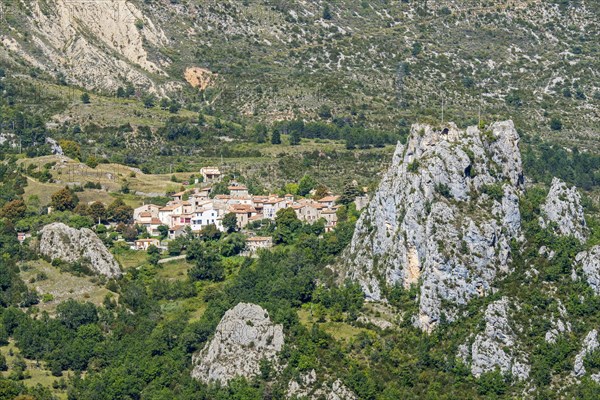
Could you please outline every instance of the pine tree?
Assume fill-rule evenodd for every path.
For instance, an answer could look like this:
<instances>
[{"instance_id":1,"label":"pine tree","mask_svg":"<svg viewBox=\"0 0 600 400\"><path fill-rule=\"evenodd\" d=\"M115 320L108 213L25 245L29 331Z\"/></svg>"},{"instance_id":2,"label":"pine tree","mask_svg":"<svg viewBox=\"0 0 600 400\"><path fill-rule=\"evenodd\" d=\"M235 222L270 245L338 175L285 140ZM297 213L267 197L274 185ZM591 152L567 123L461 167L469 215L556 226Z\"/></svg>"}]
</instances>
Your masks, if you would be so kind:
<instances>
[{"instance_id":1,"label":"pine tree","mask_svg":"<svg viewBox=\"0 0 600 400\"><path fill-rule=\"evenodd\" d=\"M271 139L271 143L274 144L281 144L281 138L279 130L277 130L277 129L273 131Z\"/></svg>"}]
</instances>

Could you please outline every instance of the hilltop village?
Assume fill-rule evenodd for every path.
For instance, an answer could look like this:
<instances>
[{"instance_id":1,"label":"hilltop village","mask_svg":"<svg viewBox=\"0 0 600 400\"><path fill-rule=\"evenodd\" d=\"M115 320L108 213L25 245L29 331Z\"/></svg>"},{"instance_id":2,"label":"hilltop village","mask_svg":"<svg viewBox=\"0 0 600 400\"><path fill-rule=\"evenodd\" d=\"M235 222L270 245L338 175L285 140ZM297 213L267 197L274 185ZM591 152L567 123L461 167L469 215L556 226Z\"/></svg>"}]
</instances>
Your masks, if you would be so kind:
<instances>
[{"instance_id":1,"label":"hilltop village","mask_svg":"<svg viewBox=\"0 0 600 400\"><path fill-rule=\"evenodd\" d=\"M156 237L161 236L161 227L168 226L168 238L173 240L189 232L196 234L212 224L222 233L231 229L235 220L235 229L242 230L252 223L267 220L274 221L279 211L289 208L293 209L298 219L311 224L323 219L326 232L332 231L337 223L338 200L341 196L329 193L321 198L297 198L291 194L287 194L283 197L275 194L263 195L252 195L246 186L234 181L228 183L228 194L211 195L212 185L221 181L222 175L218 167L206 167L201 169L204 186L171 194L171 200L164 206L145 204L134 209L133 214L134 224L144 228L149 236ZM273 242L271 237L249 236L246 244L248 252L252 253L258 249L271 247ZM160 240L153 238L136 240L134 248L145 251L151 244L160 247ZM355 200L357 209L363 208L367 202L366 196L357 196ZM228 216L230 222L226 222Z\"/></svg>"}]
</instances>

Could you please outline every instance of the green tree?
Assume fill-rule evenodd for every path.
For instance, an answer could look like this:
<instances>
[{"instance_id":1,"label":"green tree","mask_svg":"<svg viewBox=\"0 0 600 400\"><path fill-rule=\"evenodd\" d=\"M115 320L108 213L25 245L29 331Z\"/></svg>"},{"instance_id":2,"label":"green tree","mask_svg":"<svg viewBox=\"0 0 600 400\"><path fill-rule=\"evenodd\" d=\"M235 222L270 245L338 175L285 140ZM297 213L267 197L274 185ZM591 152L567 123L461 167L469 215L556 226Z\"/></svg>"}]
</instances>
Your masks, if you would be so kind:
<instances>
[{"instance_id":1,"label":"green tree","mask_svg":"<svg viewBox=\"0 0 600 400\"><path fill-rule=\"evenodd\" d=\"M89 302L81 303L69 298L68 300L59 304L56 309L57 313L57 319L69 329L76 329L81 326L94 323L98 321L98 315L96 307L95 305Z\"/></svg>"},{"instance_id":2,"label":"green tree","mask_svg":"<svg viewBox=\"0 0 600 400\"><path fill-rule=\"evenodd\" d=\"M348 181L344 186L343 191L338 201L341 204L347 205L355 201L356 197L360 195L361 193L357 185L352 181Z\"/></svg>"},{"instance_id":3,"label":"green tree","mask_svg":"<svg viewBox=\"0 0 600 400\"><path fill-rule=\"evenodd\" d=\"M215 224L209 224L201 229L199 233L199 236L204 239L207 240L211 241L215 240L219 240L221 236L221 231L217 228Z\"/></svg>"},{"instance_id":4,"label":"green tree","mask_svg":"<svg viewBox=\"0 0 600 400\"><path fill-rule=\"evenodd\" d=\"M237 223L237 217L235 213L231 212L226 214L225 214L222 221L223 226L227 231L229 233L235 232L238 228Z\"/></svg>"},{"instance_id":5,"label":"green tree","mask_svg":"<svg viewBox=\"0 0 600 400\"><path fill-rule=\"evenodd\" d=\"M315 191L314 198L318 200L329 195L329 189L325 186L321 184L319 184L315 189Z\"/></svg>"},{"instance_id":6,"label":"green tree","mask_svg":"<svg viewBox=\"0 0 600 400\"><path fill-rule=\"evenodd\" d=\"M88 93L84 92L81 96L81 100L83 104L89 104L90 102L90 97Z\"/></svg>"},{"instance_id":7,"label":"green tree","mask_svg":"<svg viewBox=\"0 0 600 400\"><path fill-rule=\"evenodd\" d=\"M160 235L160 239L163 240L167 238L168 237L169 227L166 225L159 225L157 229L158 229Z\"/></svg>"},{"instance_id":8,"label":"green tree","mask_svg":"<svg viewBox=\"0 0 600 400\"><path fill-rule=\"evenodd\" d=\"M553 119L552 117L550 124L550 128L553 130L558 131L562 129L562 123L560 119L556 117L554 117Z\"/></svg>"},{"instance_id":9,"label":"green tree","mask_svg":"<svg viewBox=\"0 0 600 400\"><path fill-rule=\"evenodd\" d=\"M278 129L274 129L272 133L271 139L271 143L274 144L281 144L281 137L280 133Z\"/></svg>"},{"instance_id":10,"label":"green tree","mask_svg":"<svg viewBox=\"0 0 600 400\"><path fill-rule=\"evenodd\" d=\"M61 140L60 139L59 144L63 151L65 155L71 158L77 159L81 158L81 148L79 144L71 140Z\"/></svg>"},{"instance_id":11,"label":"green tree","mask_svg":"<svg viewBox=\"0 0 600 400\"><path fill-rule=\"evenodd\" d=\"M238 254L243 251L246 246L246 241L244 235L240 233L233 233L228 235L225 239L221 241L221 254L226 257L230 257Z\"/></svg>"},{"instance_id":12,"label":"green tree","mask_svg":"<svg viewBox=\"0 0 600 400\"><path fill-rule=\"evenodd\" d=\"M27 207L24 201L19 199L8 202L0 209L0 218L6 218L14 222L15 221L24 217L27 210Z\"/></svg>"},{"instance_id":13,"label":"green tree","mask_svg":"<svg viewBox=\"0 0 600 400\"><path fill-rule=\"evenodd\" d=\"M102 202L96 201L89 206L89 216L93 218L95 223L96 222L101 221L105 221L107 212L105 205Z\"/></svg>"},{"instance_id":14,"label":"green tree","mask_svg":"<svg viewBox=\"0 0 600 400\"><path fill-rule=\"evenodd\" d=\"M330 8L331 7L327 4L326 4L323 9L322 16L323 19L327 20L331 20L333 17Z\"/></svg>"},{"instance_id":15,"label":"green tree","mask_svg":"<svg viewBox=\"0 0 600 400\"><path fill-rule=\"evenodd\" d=\"M109 219L115 222L121 222L126 223L130 221L133 217L133 211L132 207L128 206L124 203L122 199L117 198L108 206L107 210L107 214Z\"/></svg>"},{"instance_id":16,"label":"green tree","mask_svg":"<svg viewBox=\"0 0 600 400\"><path fill-rule=\"evenodd\" d=\"M133 226L128 226L123 229L122 234L124 240L130 242L132 242L136 240L138 236L138 232L136 228Z\"/></svg>"},{"instance_id":17,"label":"green tree","mask_svg":"<svg viewBox=\"0 0 600 400\"><path fill-rule=\"evenodd\" d=\"M54 209L58 211L69 211L74 209L77 205L79 201L78 197L68 188L66 187L51 195L51 199L50 206Z\"/></svg>"},{"instance_id":18,"label":"green tree","mask_svg":"<svg viewBox=\"0 0 600 400\"><path fill-rule=\"evenodd\" d=\"M317 184L315 180L312 176L305 174L300 180L298 186L298 195L303 196L305 196L309 194L311 190L313 190Z\"/></svg>"},{"instance_id":19,"label":"green tree","mask_svg":"<svg viewBox=\"0 0 600 400\"><path fill-rule=\"evenodd\" d=\"M159 248L154 245L150 245L147 250L148 257L148 261L153 265L158 265L158 262L160 259L161 252Z\"/></svg>"},{"instance_id":20,"label":"green tree","mask_svg":"<svg viewBox=\"0 0 600 400\"><path fill-rule=\"evenodd\" d=\"M283 243L288 244L292 243L296 235L302 226L302 222L298 218L293 208L286 208L278 211L275 218L276 228L274 239L275 243Z\"/></svg>"},{"instance_id":21,"label":"green tree","mask_svg":"<svg viewBox=\"0 0 600 400\"><path fill-rule=\"evenodd\" d=\"M290 144L293 145L299 145L301 141L301 132L298 130L293 130L290 134Z\"/></svg>"},{"instance_id":22,"label":"green tree","mask_svg":"<svg viewBox=\"0 0 600 400\"><path fill-rule=\"evenodd\" d=\"M142 100L145 108L153 108L155 105L155 98L153 95L149 94L147 95L145 95Z\"/></svg>"},{"instance_id":23,"label":"green tree","mask_svg":"<svg viewBox=\"0 0 600 400\"><path fill-rule=\"evenodd\" d=\"M190 246L191 247L188 255L188 259L191 255L195 261L195 265L188 271L189 278L193 281L201 280L222 281L225 277L225 272L221 261L221 257L214 245L202 242L197 242Z\"/></svg>"},{"instance_id":24,"label":"green tree","mask_svg":"<svg viewBox=\"0 0 600 400\"><path fill-rule=\"evenodd\" d=\"M268 129L264 124L256 124L253 129L253 133L254 141L257 143L261 144L266 142L267 141Z\"/></svg>"}]
</instances>

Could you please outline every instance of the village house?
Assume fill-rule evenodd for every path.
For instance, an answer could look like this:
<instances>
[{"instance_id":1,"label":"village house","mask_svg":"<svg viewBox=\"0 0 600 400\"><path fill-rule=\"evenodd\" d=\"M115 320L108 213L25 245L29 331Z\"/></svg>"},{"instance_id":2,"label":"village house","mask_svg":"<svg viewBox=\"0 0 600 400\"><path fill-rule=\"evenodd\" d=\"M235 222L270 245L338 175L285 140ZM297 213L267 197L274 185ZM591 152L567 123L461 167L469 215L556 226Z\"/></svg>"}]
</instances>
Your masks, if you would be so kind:
<instances>
[{"instance_id":1,"label":"village house","mask_svg":"<svg viewBox=\"0 0 600 400\"><path fill-rule=\"evenodd\" d=\"M187 225L177 225L170 228L169 229L168 234L168 238L172 240L184 235L186 232Z\"/></svg>"},{"instance_id":2,"label":"village house","mask_svg":"<svg viewBox=\"0 0 600 400\"><path fill-rule=\"evenodd\" d=\"M179 202L183 201L184 197L186 193L185 191L180 191L182 192L174 193L169 197L171 197L173 202Z\"/></svg>"},{"instance_id":3,"label":"village house","mask_svg":"<svg viewBox=\"0 0 600 400\"><path fill-rule=\"evenodd\" d=\"M339 196L333 195L332 196L328 196L321 198L318 202L328 208L333 208L339 198Z\"/></svg>"},{"instance_id":4,"label":"village house","mask_svg":"<svg viewBox=\"0 0 600 400\"><path fill-rule=\"evenodd\" d=\"M159 210L158 218L160 219L161 223L170 227L172 226L172 215L179 215L183 213L183 204L171 204L164 207Z\"/></svg>"},{"instance_id":5,"label":"village house","mask_svg":"<svg viewBox=\"0 0 600 400\"><path fill-rule=\"evenodd\" d=\"M204 182L215 182L221 179L221 173L218 167L204 167L200 169L200 174L202 175Z\"/></svg>"},{"instance_id":6,"label":"village house","mask_svg":"<svg viewBox=\"0 0 600 400\"><path fill-rule=\"evenodd\" d=\"M337 224L338 219L337 216L337 211L333 209L324 209L326 210L322 210L320 214L320 218L322 218L326 221L325 224L325 232L329 232L333 230Z\"/></svg>"},{"instance_id":7,"label":"village house","mask_svg":"<svg viewBox=\"0 0 600 400\"><path fill-rule=\"evenodd\" d=\"M238 185L234 186L229 186L228 189L232 198L248 198L249 196L248 188L242 185Z\"/></svg>"},{"instance_id":8,"label":"village house","mask_svg":"<svg viewBox=\"0 0 600 400\"><path fill-rule=\"evenodd\" d=\"M30 233L24 232L18 232L17 234L17 238L20 244L24 244L23 243L26 239L31 237L32 236Z\"/></svg>"},{"instance_id":9,"label":"village house","mask_svg":"<svg viewBox=\"0 0 600 400\"><path fill-rule=\"evenodd\" d=\"M195 190L194 193L189 196L189 201L194 204L200 202L207 201L211 198L209 198L210 192L212 188L213 187L209 186L204 188L198 189Z\"/></svg>"},{"instance_id":10,"label":"village house","mask_svg":"<svg viewBox=\"0 0 600 400\"><path fill-rule=\"evenodd\" d=\"M160 247L160 240L154 238L151 238L147 239L139 239L134 242L134 244L133 249L147 251L150 246L153 245L156 247Z\"/></svg>"},{"instance_id":11,"label":"village house","mask_svg":"<svg viewBox=\"0 0 600 400\"><path fill-rule=\"evenodd\" d=\"M275 219L276 215L279 210L284 209L292 205L292 202L289 202L284 199L277 197L271 197L263 203L263 207L262 212L266 219Z\"/></svg>"},{"instance_id":12,"label":"village house","mask_svg":"<svg viewBox=\"0 0 600 400\"><path fill-rule=\"evenodd\" d=\"M139 207L135 208L133 214L133 219L137 221L141 213L149 213L151 216L151 218L154 217L158 218L158 212L160 208L161 207L153 204L146 204Z\"/></svg>"},{"instance_id":13,"label":"village house","mask_svg":"<svg viewBox=\"0 0 600 400\"><path fill-rule=\"evenodd\" d=\"M257 211L253 206L245 205L232 205L229 211L235 213L237 220L237 224L239 228L244 228L248 224L250 220L253 216L257 215Z\"/></svg>"},{"instance_id":14,"label":"village house","mask_svg":"<svg viewBox=\"0 0 600 400\"><path fill-rule=\"evenodd\" d=\"M219 220L220 213L218 209L214 209L211 204L210 206L206 205L206 208L202 208L198 209L194 212L193 217L191 221L191 227L193 231L199 231L205 227L209 225L213 224L219 227L218 224L220 224L220 218Z\"/></svg>"},{"instance_id":15,"label":"village house","mask_svg":"<svg viewBox=\"0 0 600 400\"><path fill-rule=\"evenodd\" d=\"M255 255L259 249L268 249L273 247L273 242L272 237L261 237L257 236L255 237L250 237L246 239L246 249L244 254L248 256Z\"/></svg>"}]
</instances>

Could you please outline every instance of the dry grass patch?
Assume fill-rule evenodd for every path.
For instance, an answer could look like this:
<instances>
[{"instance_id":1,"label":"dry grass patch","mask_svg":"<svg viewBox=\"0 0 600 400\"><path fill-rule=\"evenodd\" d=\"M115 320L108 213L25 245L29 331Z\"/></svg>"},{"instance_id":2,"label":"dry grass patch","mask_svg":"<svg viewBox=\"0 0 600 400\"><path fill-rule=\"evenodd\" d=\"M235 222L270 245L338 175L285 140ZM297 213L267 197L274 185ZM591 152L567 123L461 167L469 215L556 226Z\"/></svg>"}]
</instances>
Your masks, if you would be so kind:
<instances>
[{"instance_id":1,"label":"dry grass patch","mask_svg":"<svg viewBox=\"0 0 600 400\"><path fill-rule=\"evenodd\" d=\"M95 282L96 278L87 276L77 276L61 271L57 268L42 260L37 260L20 264L20 275L29 287L36 290L40 296L40 303L36 306L42 311L46 311L53 315L58 304L69 299L74 299L78 301L85 301L90 302L98 306L101 305L106 295L111 292L98 282Z\"/></svg>"},{"instance_id":2,"label":"dry grass patch","mask_svg":"<svg viewBox=\"0 0 600 400\"><path fill-rule=\"evenodd\" d=\"M67 399L67 394L65 390L55 389L51 385L59 378L52 376L50 370L45 368L45 363L24 358L27 367L25 371L26 378L21 382L30 387L34 387L39 384L50 389L59 399ZM10 340L8 345L0 347L0 351L5 357L9 367L8 371L0 372L4 377L8 377L11 373L12 367L15 360L20 353L13 340ZM74 375L72 371L65 371L63 374L64 379L67 380Z\"/></svg>"}]
</instances>

